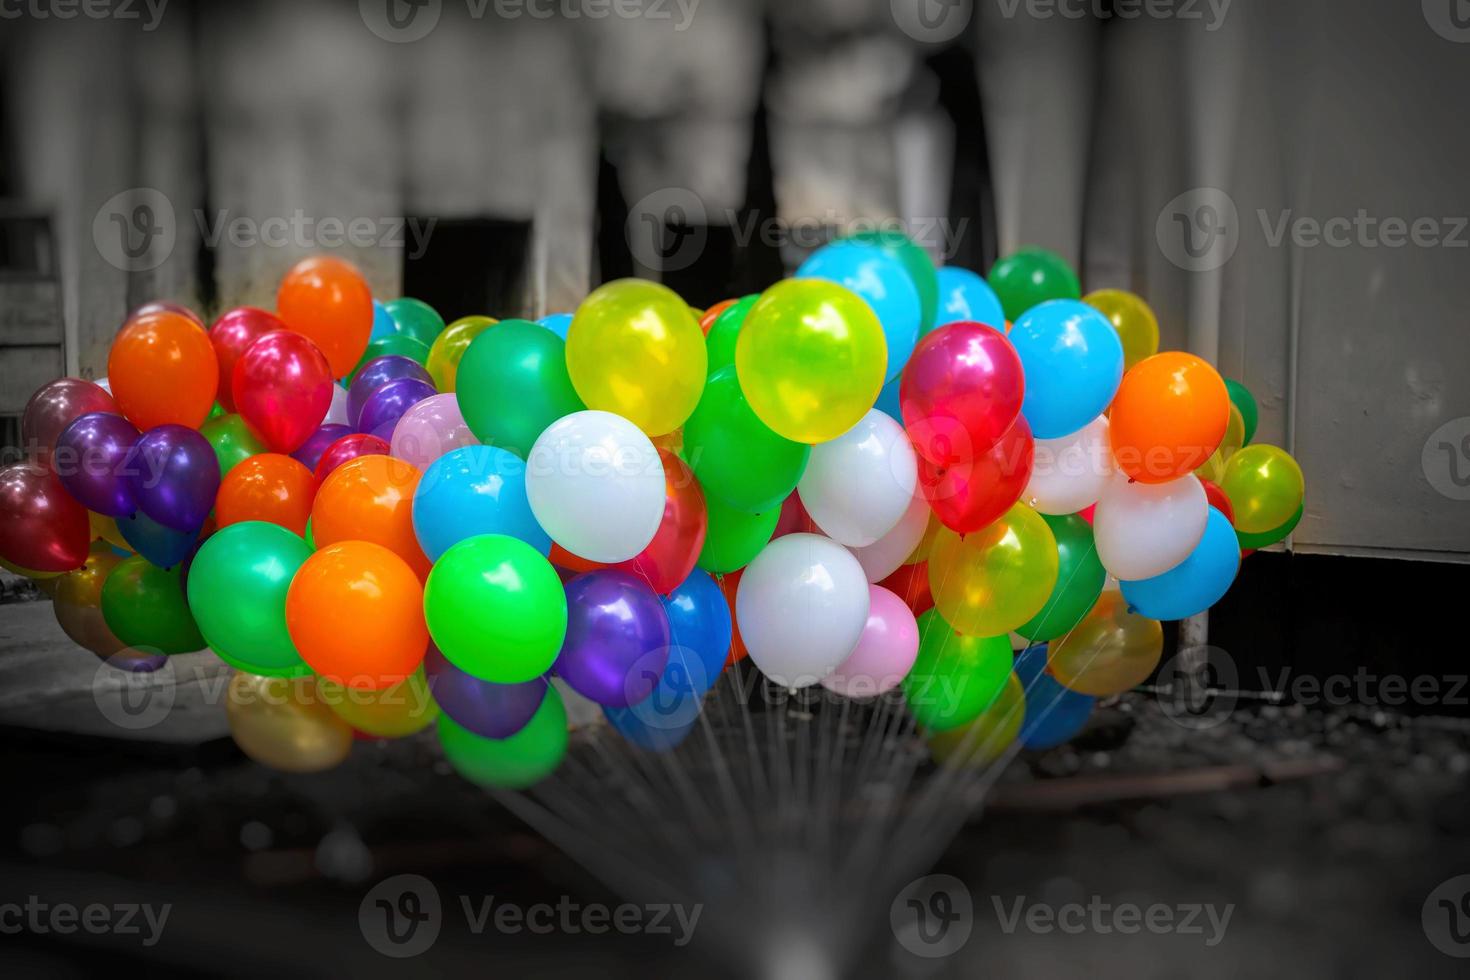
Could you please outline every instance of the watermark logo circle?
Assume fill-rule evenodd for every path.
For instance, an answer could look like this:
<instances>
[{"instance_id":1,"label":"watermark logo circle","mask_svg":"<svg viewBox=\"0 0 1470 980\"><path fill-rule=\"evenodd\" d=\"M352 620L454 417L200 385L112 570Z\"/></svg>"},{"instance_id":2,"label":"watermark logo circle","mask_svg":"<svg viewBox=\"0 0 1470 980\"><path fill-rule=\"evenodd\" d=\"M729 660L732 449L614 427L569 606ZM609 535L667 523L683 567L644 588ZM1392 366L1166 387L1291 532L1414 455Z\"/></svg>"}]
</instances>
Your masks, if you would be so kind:
<instances>
[{"instance_id":1,"label":"watermark logo circle","mask_svg":"<svg viewBox=\"0 0 1470 980\"><path fill-rule=\"evenodd\" d=\"M973 0L890 0L890 12L895 25L907 36L920 43L941 44L954 40L968 27L972 19L973 9Z\"/></svg>"},{"instance_id":2,"label":"watermark logo circle","mask_svg":"<svg viewBox=\"0 0 1470 980\"><path fill-rule=\"evenodd\" d=\"M918 957L931 959L950 956L966 944L973 928L973 903L969 890L961 880L949 875L927 875L914 880L898 893L890 907L890 923L894 936L905 949Z\"/></svg>"},{"instance_id":3,"label":"watermark logo circle","mask_svg":"<svg viewBox=\"0 0 1470 980\"><path fill-rule=\"evenodd\" d=\"M1429 27L1439 36L1454 43L1470 43L1470 16L1464 9L1462 0L1421 0L1422 13Z\"/></svg>"},{"instance_id":4,"label":"watermark logo circle","mask_svg":"<svg viewBox=\"0 0 1470 980\"><path fill-rule=\"evenodd\" d=\"M172 202L160 191L153 188L140 187L127 189L109 198L96 212L92 225L92 236L97 251L109 265L126 272L142 272L152 270L163 264L171 255L177 241L177 226Z\"/></svg>"},{"instance_id":5,"label":"watermark logo circle","mask_svg":"<svg viewBox=\"0 0 1470 980\"><path fill-rule=\"evenodd\" d=\"M1436 491L1446 498L1459 501L1470 501L1470 417L1458 417L1445 422L1430 435L1423 446L1421 464L1425 478Z\"/></svg>"},{"instance_id":6,"label":"watermark logo circle","mask_svg":"<svg viewBox=\"0 0 1470 980\"><path fill-rule=\"evenodd\" d=\"M1161 665L1157 673L1158 703L1164 715L1183 728L1200 731L1218 726L1230 717L1238 701L1238 673L1233 657L1223 649L1209 646L1184 648Z\"/></svg>"},{"instance_id":7,"label":"watermark logo circle","mask_svg":"<svg viewBox=\"0 0 1470 980\"><path fill-rule=\"evenodd\" d=\"M1221 268L1230 260L1239 244L1240 231L1239 214L1233 199L1225 191L1211 187L1197 187L1176 196L1162 208L1156 220L1156 239L1162 253L1175 266L1186 271L1203 272Z\"/></svg>"},{"instance_id":8,"label":"watermark logo circle","mask_svg":"<svg viewBox=\"0 0 1470 980\"><path fill-rule=\"evenodd\" d=\"M635 259L646 268L666 272L681 271L693 265L703 253L708 239L708 216L703 200L689 188L671 187L657 190L641 198L630 206L625 225L625 238Z\"/></svg>"},{"instance_id":9,"label":"watermark logo circle","mask_svg":"<svg viewBox=\"0 0 1470 980\"><path fill-rule=\"evenodd\" d=\"M393 43L411 43L426 37L438 24L442 11L442 0L358 0L359 12L364 23L371 32L381 39Z\"/></svg>"},{"instance_id":10,"label":"watermark logo circle","mask_svg":"<svg viewBox=\"0 0 1470 980\"><path fill-rule=\"evenodd\" d=\"M162 723L172 711L177 695L177 677L172 659L167 659L157 670L148 671L131 669L124 664L114 664L107 661L100 662L91 682L91 690L94 703L103 717L118 728L129 731L143 731Z\"/></svg>"},{"instance_id":11,"label":"watermark logo circle","mask_svg":"<svg viewBox=\"0 0 1470 980\"><path fill-rule=\"evenodd\" d=\"M642 655L625 676L624 685L632 714L648 729L663 731L677 731L694 723L700 713L704 695L712 683L702 659L693 649L677 645L668 646L665 662L662 648ZM639 697L651 679L654 686L649 694Z\"/></svg>"},{"instance_id":12,"label":"watermark logo circle","mask_svg":"<svg viewBox=\"0 0 1470 980\"><path fill-rule=\"evenodd\" d=\"M359 907L359 927L366 942L380 954L394 958L410 958L426 952L437 939L443 919L439 893L431 881L418 874L400 874L381 881L364 896Z\"/></svg>"},{"instance_id":13,"label":"watermark logo circle","mask_svg":"<svg viewBox=\"0 0 1470 980\"><path fill-rule=\"evenodd\" d=\"M1438 950L1448 956L1456 958L1470 958L1470 874L1456 876L1444 881L1428 895L1421 910L1421 924L1430 943Z\"/></svg>"}]
</instances>

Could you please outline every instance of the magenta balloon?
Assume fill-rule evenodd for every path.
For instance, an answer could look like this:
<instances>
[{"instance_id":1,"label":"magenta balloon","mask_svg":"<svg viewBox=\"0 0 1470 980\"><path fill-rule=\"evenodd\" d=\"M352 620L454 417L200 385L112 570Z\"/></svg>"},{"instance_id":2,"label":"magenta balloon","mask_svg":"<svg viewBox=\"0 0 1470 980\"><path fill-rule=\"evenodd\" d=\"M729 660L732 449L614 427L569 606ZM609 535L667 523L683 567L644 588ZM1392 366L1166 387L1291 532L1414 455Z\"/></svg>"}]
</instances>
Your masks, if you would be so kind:
<instances>
[{"instance_id":1,"label":"magenta balloon","mask_svg":"<svg viewBox=\"0 0 1470 980\"><path fill-rule=\"evenodd\" d=\"M333 380L327 358L309 338L292 330L278 330L256 339L235 364L232 374L232 392L237 412L272 452L290 453L299 447L323 422L332 402Z\"/></svg>"},{"instance_id":2,"label":"magenta balloon","mask_svg":"<svg viewBox=\"0 0 1470 980\"><path fill-rule=\"evenodd\" d=\"M235 365L255 341L269 333L287 329L285 324L272 313L253 307L237 307L225 312L209 327L209 336L216 353L220 378L216 398L228 413L237 411L233 394L233 381Z\"/></svg>"},{"instance_id":3,"label":"magenta balloon","mask_svg":"<svg viewBox=\"0 0 1470 980\"><path fill-rule=\"evenodd\" d=\"M95 383L74 377L65 377L45 384L34 393L25 406L21 421L22 450L30 457L42 463L49 464L58 438L66 427L82 415L97 412L121 414L110 394Z\"/></svg>"},{"instance_id":4,"label":"magenta balloon","mask_svg":"<svg viewBox=\"0 0 1470 980\"><path fill-rule=\"evenodd\" d=\"M904 424L918 452L939 466L968 461L990 449L1012 426L1019 414L1025 391L1023 368L1019 356L1006 337L995 328L963 320L932 331L919 342L902 373L899 397Z\"/></svg>"},{"instance_id":5,"label":"magenta balloon","mask_svg":"<svg viewBox=\"0 0 1470 980\"><path fill-rule=\"evenodd\" d=\"M871 697L890 691L910 672L918 654L919 634L915 616L907 604L888 588L870 584L869 615L857 646L842 664L819 682L827 689L847 697Z\"/></svg>"},{"instance_id":6,"label":"magenta balloon","mask_svg":"<svg viewBox=\"0 0 1470 980\"><path fill-rule=\"evenodd\" d=\"M166 527L185 532L198 531L213 508L221 479L217 457L208 440L196 430L181 425L166 424L145 432L134 446L125 463L140 510L151 519Z\"/></svg>"},{"instance_id":7,"label":"magenta balloon","mask_svg":"<svg viewBox=\"0 0 1470 980\"><path fill-rule=\"evenodd\" d=\"M667 615L654 589L637 577L624 571L601 570L581 574L567 583L568 623L565 640L553 669L577 692L603 706L626 707L644 700L655 689L669 658L670 631Z\"/></svg>"},{"instance_id":8,"label":"magenta balloon","mask_svg":"<svg viewBox=\"0 0 1470 980\"><path fill-rule=\"evenodd\" d=\"M125 465L129 454L140 437L139 431L121 415L95 411L79 417L66 428L58 439L53 465L65 489L89 510L115 518L132 514L138 507Z\"/></svg>"},{"instance_id":9,"label":"magenta balloon","mask_svg":"<svg viewBox=\"0 0 1470 980\"><path fill-rule=\"evenodd\" d=\"M357 423L357 431L375 434L387 441L391 439L394 426L407 410L414 405L438 393L433 385L417 378L402 378L385 383L373 392L364 404Z\"/></svg>"},{"instance_id":10,"label":"magenta balloon","mask_svg":"<svg viewBox=\"0 0 1470 980\"><path fill-rule=\"evenodd\" d=\"M422 471L447 452L464 446L477 445L478 441L465 422L459 408L457 397L453 392L429 397L411 406L396 423L391 437L391 455L408 462Z\"/></svg>"},{"instance_id":11,"label":"magenta balloon","mask_svg":"<svg viewBox=\"0 0 1470 980\"><path fill-rule=\"evenodd\" d=\"M331 444L342 437L353 433L351 427L345 424L326 422L319 426L302 445L292 452L291 456L309 469L314 471L322 455Z\"/></svg>"}]
</instances>

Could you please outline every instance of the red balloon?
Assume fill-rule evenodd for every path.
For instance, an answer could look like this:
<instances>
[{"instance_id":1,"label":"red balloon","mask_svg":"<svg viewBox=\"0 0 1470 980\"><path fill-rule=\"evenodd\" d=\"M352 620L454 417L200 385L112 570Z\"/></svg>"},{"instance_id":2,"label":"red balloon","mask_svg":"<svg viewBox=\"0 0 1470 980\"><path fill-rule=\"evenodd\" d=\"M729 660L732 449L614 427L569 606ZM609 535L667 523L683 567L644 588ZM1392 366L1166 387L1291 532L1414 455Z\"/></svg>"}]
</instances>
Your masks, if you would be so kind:
<instances>
[{"instance_id":1,"label":"red balloon","mask_svg":"<svg viewBox=\"0 0 1470 980\"><path fill-rule=\"evenodd\" d=\"M232 390L237 409L242 418L273 452L291 453L301 446L322 422L331 405L333 378L327 359L309 339L295 331L279 330L266 334L255 341L237 362L233 371Z\"/></svg>"},{"instance_id":2,"label":"red balloon","mask_svg":"<svg viewBox=\"0 0 1470 980\"><path fill-rule=\"evenodd\" d=\"M91 533L87 510L66 492L57 476L49 467L28 459L0 469L0 556L12 564L36 571L59 572L81 568L88 557Z\"/></svg>"},{"instance_id":3,"label":"red balloon","mask_svg":"<svg viewBox=\"0 0 1470 980\"><path fill-rule=\"evenodd\" d=\"M219 382L217 399L227 412L236 412L232 389L234 366L255 341L270 332L287 329L285 324L270 312L252 307L237 307L222 314L209 329L209 337L216 352L219 369Z\"/></svg>"},{"instance_id":4,"label":"red balloon","mask_svg":"<svg viewBox=\"0 0 1470 980\"><path fill-rule=\"evenodd\" d=\"M1233 507L1228 497L1218 485L1201 477L1200 481L1205 490L1208 505L1220 510L1233 526L1234 518Z\"/></svg>"},{"instance_id":5,"label":"red balloon","mask_svg":"<svg viewBox=\"0 0 1470 980\"><path fill-rule=\"evenodd\" d=\"M813 520L800 500L798 492L793 491L782 503L781 512L771 540L793 533L812 533L822 535L823 533Z\"/></svg>"},{"instance_id":6,"label":"red balloon","mask_svg":"<svg viewBox=\"0 0 1470 980\"><path fill-rule=\"evenodd\" d=\"M1096 507L1096 504L1092 504L1083 510L1079 512L1079 516L1090 525L1093 524Z\"/></svg>"},{"instance_id":7,"label":"red balloon","mask_svg":"<svg viewBox=\"0 0 1470 980\"><path fill-rule=\"evenodd\" d=\"M121 414L111 395L95 383L78 378L66 377L45 384L34 393L25 406L21 421L22 449L31 457L44 464L50 465L58 436L71 422L83 415L96 412Z\"/></svg>"},{"instance_id":8,"label":"red balloon","mask_svg":"<svg viewBox=\"0 0 1470 980\"><path fill-rule=\"evenodd\" d=\"M910 564L905 564L878 584L892 592L905 602L916 617L922 614L934 606L929 581L927 561Z\"/></svg>"},{"instance_id":9,"label":"red balloon","mask_svg":"<svg viewBox=\"0 0 1470 980\"><path fill-rule=\"evenodd\" d=\"M390 444L379 437L365 433L353 433L337 439L322 453L314 473L314 483L318 489L332 471L343 464L364 455L390 455Z\"/></svg>"},{"instance_id":10,"label":"red balloon","mask_svg":"<svg viewBox=\"0 0 1470 980\"><path fill-rule=\"evenodd\" d=\"M1034 464L1034 442L1029 425L1023 417L1018 416L1013 426L991 449L970 461L957 461L943 467L921 457L919 461L919 486L942 524L962 535L982 529L1002 517L1020 498L1029 480Z\"/></svg>"},{"instance_id":11,"label":"red balloon","mask_svg":"<svg viewBox=\"0 0 1470 980\"><path fill-rule=\"evenodd\" d=\"M708 521L704 495L692 471L682 460L666 449L658 449L666 478L666 503L662 521L651 543L635 557L617 566L639 576L659 595L668 595L682 583L694 567L705 540Z\"/></svg>"},{"instance_id":12,"label":"red balloon","mask_svg":"<svg viewBox=\"0 0 1470 980\"><path fill-rule=\"evenodd\" d=\"M1011 428L1020 412L1024 394L1024 373L1018 354L1003 334L989 326L963 321L938 328L924 337L915 348L902 373L899 397L904 423L918 453L935 464L944 465L974 459L994 446Z\"/></svg>"}]
</instances>

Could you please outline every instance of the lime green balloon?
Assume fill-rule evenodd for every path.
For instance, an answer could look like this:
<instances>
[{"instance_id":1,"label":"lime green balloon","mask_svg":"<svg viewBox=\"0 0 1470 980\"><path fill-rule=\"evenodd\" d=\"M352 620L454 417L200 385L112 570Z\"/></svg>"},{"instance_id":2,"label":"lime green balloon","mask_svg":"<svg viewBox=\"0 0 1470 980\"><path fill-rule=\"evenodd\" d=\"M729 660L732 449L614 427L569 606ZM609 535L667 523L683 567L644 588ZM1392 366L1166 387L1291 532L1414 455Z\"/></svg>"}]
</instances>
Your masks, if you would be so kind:
<instances>
[{"instance_id":1,"label":"lime green balloon","mask_svg":"<svg viewBox=\"0 0 1470 980\"><path fill-rule=\"evenodd\" d=\"M1299 505L1296 511L1290 519L1281 525L1266 532L1251 534L1237 530L1237 537L1242 550L1257 550L1282 541L1293 532L1298 525L1304 513L1304 505Z\"/></svg>"},{"instance_id":2,"label":"lime green balloon","mask_svg":"<svg viewBox=\"0 0 1470 980\"><path fill-rule=\"evenodd\" d=\"M201 426L199 431L213 447L220 467L221 479L237 464L255 455L267 452L266 448L250 430L240 415L231 413L209 420Z\"/></svg>"},{"instance_id":3,"label":"lime green balloon","mask_svg":"<svg viewBox=\"0 0 1470 980\"><path fill-rule=\"evenodd\" d=\"M1258 405L1252 393L1242 382L1226 378L1225 383L1230 400L1240 413L1244 426L1244 443L1249 444L1257 429L1259 418Z\"/></svg>"},{"instance_id":4,"label":"lime green balloon","mask_svg":"<svg viewBox=\"0 0 1470 980\"><path fill-rule=\"evenodd\" d=\"M716 498L706 495L707 531L704 544L696 563L698 567L715 574L723 574L745 567L770 541L780 517L779 505L763 513L753 514L731 508Z\"/></svg>"},{"instance_id":5,"label":"lime green balloon","mask_svg":"<svg viewBox=\"0 0 1470 980\"><path fill-rule=\"evenodd\" d=\"M757 417L742 392L734 366L726 366L710 378L700 400L683 428L683 453L707 497L717 497L728 507L754 514L778 508L799 482L810 456L811 446L778 436Z\"/></svg>"},{"instance_id":6,"label":"lime green balloon","mask_svg":"<svg viewBox=\"0 0 1470 980\"><path fill-rule=\"evenodd\" d=\"M552 423L565 416L586 409L571 382L566 363L564 342L550 330L525 320L509 319L475 337L462 357L457 370L457 395L460 411L471 431L483 444L501 447L525 459L538 436Z\"/></svg>"},{"instance_id":7,"label":"lime green balloon","mask_svg":"<svg viewBox=\"0 0 1470 980\"><path fill-rule=\"evenodd\" d=\"M757 293L742 298L722 312L711 325L706 341L708 357L707 373L710 377L721 368L734 365L736 344L740 330L751 308L760 297Z\"/></svg>"},{"instance_id":8,"label":"lime green balloon","mask_svg":"<svg viewBox=\"0 0 1470 980\"><path fill-rule=\"evenodd\" d=\"M1013 322L1029 309L1045 301L1056 299L1080 299L1080 284L1075 273L1059 255L1046 249L1031 247L1022 249L997 261L989 273L988 282L1000 300L1006 317Z\"/></svg>"},{"instance_id":9,"label":"lime green balloon","mask_svg":"<svg viewBox=\"0 0 1470 980\"><path fill-rule=\"evenodd\" d=\"M1002 636L981 637L957 634L935 609L930 609L919 618L920 646L914 665L902 684L910 710L919 724L930 731L948 730L971 722L995 701L1012 673L1013 657L1008 637Z\"/></svg>"},{"instance_id":10,"label":"lime green balloon","mask_svg":"<svg viewBox=\"0 0 1470 980\"><path fill-rule=\"evenodd\" d=\"M567 626L567 603L561 582L551 563L530 545L506 535L486 534L467 538L447 550L433 566L424 589L424 610L429 633L445 657L460 669L488 682L508 684L532 680L549 670L562 645Z\"/></svg>"},{"instance_id":11,"label":"lime green balloon","mask_svg":"<svg viewBox=\"0 0 1470 980\"><path fill-rule=\"evenodd\" d=\"M388 301L383 307L393 320L399 334L409 337L429 348L445 326L445 322L434 308L420 300L409 297L404 297Z\"/></svg>"},{"instance_id":12,"label":"lime green balloon","mask_svg":"<svg viewBox=\"0 0 1470 980\"><path fill-rule=\"evenodd\" d=\"M397 355L409 357L421 365L426 365L430 354L430 348L413 337L403 334L393 334L375 339L369 343L364 353L346 380L348 385L365 364L379 357L391 355Z\"/></svg>"},{"instance_id":13,"label":"lime green balloon","mask_svg":"<svg viewBox=\"0 0 1470 980\"><path fill-rule=\"evenodd\" d=\"M187 586L188 604L201 634L218 656L232 667L262 676L298 677L310 672L291 641L285 618L286 597L293 575L312 552L304 540L282 526L260 521L247 521L226 526L209 537L199 549L191 563Z\"/></svg>"},{"instance_id":14,"label":"lime green balloon","mask_svg":"<svg viewBox=\"0 0 1470 980\"><path fill-rule=\"evenodd\" d=\"M566 754L568 742L568 721L561 694L549 684L542 703L526 726L505 739L489 739L472 732L455 722L444 711L438 715L437 734L447 761L465 779L484 787L510 790L528 787L554 772Z\"/></svg>"},{"instance_id":15,"label":"lime green balloon","mask_svg":"<svg viewBox=\"0 0 1470 980\"><path fill-rule=\"evenodd\" d=\"M1254 535L1269 532L1287 522L1303 503L1304 491L1304 477L1298 464L1284 449L1266 444L1253 444L1239 449L1226 463L1219 485L1231 502L1236 530Z\"/></svg>"},{"instance_id":16,"label":"lime green balloon","mask_svg":"<svg viewBox=\"0 0 1470 980\"><path fill-rule=\"evenodd\" d=\"M1057 582L1041 611L1014 631L1030 640L1040 642L1060 637L1071 631L1085 616L1095 603L1105 584L1106 572L1097 555L1092 526L1079 515L1046 515L1042 517L1055 536L1059 559Z\"/></svg>"},{"instance_id":17,"label":"lime green balloon","mask_svg":"<svg viewBox=\"0 0 1470 980\"><path fill-rule=\"evenodd\" d=\"M894 229L873 229L856 232L848 239L877 245L895 257L899 259L913 281L920 299L922 320L920 335L934 326L937 316L939 301L939 286L936 267L928 253L905 234Z\"/></svg>"},{"instance_id":18,"label":"lime green balloon","mask_svg":"<svg viewBox=\"0 0 1470 980\"><path fill-rule=\"evenodd\" d=\"M166 570L153 565L140 556L135 555L122 561L112 569L104 583L101 596L101 607L105 624L124 645L142 650L173 654L200 650L207 646L191 613L181 581L181 565Z\"/></svg>"},{"instance_id":19,"label":"lime green balloon","mask_svg":"<svg viewBox=\"0 0 1470 980\"><path fill-rule=\"evenodd\" d=\"M219 401L215 401L209 413L206 418L206 421L216 419L226 414L226 410Z\"/></svg>"}]
</instances>

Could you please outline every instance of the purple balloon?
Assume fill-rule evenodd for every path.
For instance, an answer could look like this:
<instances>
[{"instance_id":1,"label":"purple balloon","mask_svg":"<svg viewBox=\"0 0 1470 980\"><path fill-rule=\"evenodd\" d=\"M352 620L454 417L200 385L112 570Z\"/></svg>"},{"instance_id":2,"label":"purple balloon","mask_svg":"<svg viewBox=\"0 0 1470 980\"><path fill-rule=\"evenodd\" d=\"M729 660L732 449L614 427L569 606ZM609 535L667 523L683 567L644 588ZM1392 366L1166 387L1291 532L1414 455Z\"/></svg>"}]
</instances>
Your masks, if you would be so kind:
<instances>
[{"instance_id":1,"label":"purple balloon","mask_svg":"<svg viewBox=\"0 0 1470 980\"><path fill-rule=\"evenodd\" d=\"M298 449L291 453L292 457L314 472L321 456L330 445L338 439L353 432L349 425L337 423L324 423L317 428Z\"/></svg>"},{"instance_id":2,"label":"purple balloon","mask_svg":"<svg viewBox=\"0 0 1470 980\"><path fill-rule=\"evenodd\" d=\"M178 424L165 424L149 430L136 442L125 463L139 508L145 515L166 527L181 531L198 531L213 508L221 479L217 457L210 443L196 430Z\"/></svg>"},{"instance_id":3,"label":"purple balloon","mask_svg":"<svg viewBox=\"0 0 1470 980\"><path fill-rule=\"evenodd\" d=\"M128 455L140 437L139 431L121 415L94 411L80 416L69 424L58 437L52 459L62 485L75 499L90 510L112 517L131 515L138 507L125 466Z\"/></svg>"},{"instance_id":4,"label":"purple balloon","mask_svg":"<svg viewBox=\"0 0 1470 980\"><path fill-rule=\"evenodd\" d=\"M413 378L432 384L432 378L424 367L409 357L398 355L387 355L370 360L353 378L348 389L347 408L348 423L356 425L364 407L371 395L388 382L406 378Z\"/></svg>"},{"instance_id":5,"label":"purple balloon","mask_svg":"<svg viewBox=\"0 0 1470 980\"><path fill-rule=\"evenodd\" d=\"M371 394L364 405L359 416L357 426L357 431L375 434L386 427L388 435L382 437L386 441L390 439L392 430L401 416L414 404L438 393L431 383L415 378L402 378L385 383Z\"/></svg>"},{"instance_id":6,"label":"purple balloon","mask_svg":"<svg viewBox=\"0 0 1470 980\"><path fill-rule=\"evenodd\" d=\"M455 667L431 641L428 647L424 663L430 691L434 701L446 715L463 727L486 738L501 739L510 737L528 724L545 698L549 684L544 677L517 684L497 684L477 678Z\"/></svg>"},{"instance_id":7,"label":"purple balloon","mask_svg":"<svg viewBox=\"0 0 1470 980\"><path fill-rule=\"evenodd\" d=\"M577 692L603 706L624 707L643 701L654 689L669 661L670 630L666 612L655 591L643 580L625 571L599 570L577 576L566 585L568 624L565 639L553 669Z\"/></svg>"}]
</instances>

